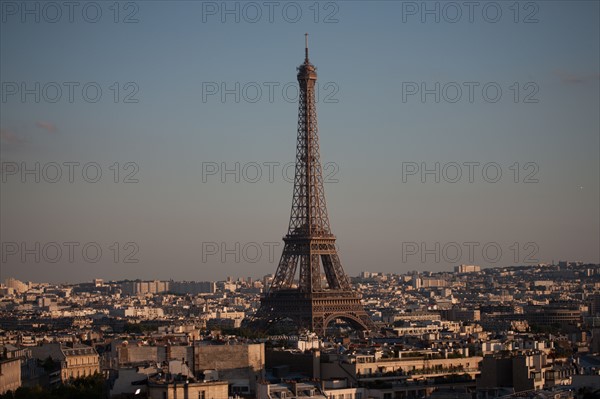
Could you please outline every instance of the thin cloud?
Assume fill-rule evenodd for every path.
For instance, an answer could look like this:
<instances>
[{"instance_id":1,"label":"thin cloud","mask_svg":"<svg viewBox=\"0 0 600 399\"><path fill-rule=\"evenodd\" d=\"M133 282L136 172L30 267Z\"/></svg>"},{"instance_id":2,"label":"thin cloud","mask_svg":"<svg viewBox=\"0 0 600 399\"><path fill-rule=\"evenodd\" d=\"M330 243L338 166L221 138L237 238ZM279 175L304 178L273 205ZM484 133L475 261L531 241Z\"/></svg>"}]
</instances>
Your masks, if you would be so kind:
<instances>
[{"instance_id":1,"label":"thin cloud","mask_svg":"<svg viewBox=\"0 0 600 399\"><path fill-rule=\"evenodd\" d=\"M35 125L39 128L41 128L51 133L56 133L57 131L57 126L50 122L41 121L37 121Z\"/></svg>"},{"instance_id":2,"label":"thin cloud","mask_svg":"<svg viewBox=\"0 0 600 399\"><path fill-rule=\"evenodd\" d=\"M563 71L558 71L557 74L563 83L570 84L584 84L600 80L600 73L596 73L587 75L582 75L574 74Z\"/></svg>"},{"instance_id":3,"label":"thin cloud","mask_svg":"<svg viewBox=\"0 0 600 399\"><path fill-rule=\"evenodd\" d=\"M8 144L16 144L25 143L27 140L19 136L12 131L7 129L0 129L0 141L5 143Z\"/></svg>"}]
</instances>

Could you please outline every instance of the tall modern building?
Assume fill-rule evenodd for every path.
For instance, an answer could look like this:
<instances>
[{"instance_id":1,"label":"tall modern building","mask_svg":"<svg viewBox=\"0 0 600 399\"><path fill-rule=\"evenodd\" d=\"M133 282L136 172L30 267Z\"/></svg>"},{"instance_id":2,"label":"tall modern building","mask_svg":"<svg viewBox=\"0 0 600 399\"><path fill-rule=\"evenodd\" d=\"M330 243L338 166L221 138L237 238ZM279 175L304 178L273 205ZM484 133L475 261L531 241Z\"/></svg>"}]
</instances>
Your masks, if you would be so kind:
<instances>
[{"instance_id":1,"label":"tall modern building","mask_svg":"<svg viewBox=\"0 0 600 399\"><path fill-rule=\"evenodd\" d=\"M291 319L299 329L308 329L320 335L324 334L328 324L337 319L342 319L357 329L368 330L373 328L373 323L361 304L361 296L353 290L341 264L335 245L336 237L332 234L326 206L320 156L315 98L316 68L309 62L307 34L304 63L298 67L299 101L295 172L292 206L288 232L284 239L284 249L274 278L269 289L261 300L261 306L254 320L265 326L283 319Z\"/></svg>"}]
</instances>

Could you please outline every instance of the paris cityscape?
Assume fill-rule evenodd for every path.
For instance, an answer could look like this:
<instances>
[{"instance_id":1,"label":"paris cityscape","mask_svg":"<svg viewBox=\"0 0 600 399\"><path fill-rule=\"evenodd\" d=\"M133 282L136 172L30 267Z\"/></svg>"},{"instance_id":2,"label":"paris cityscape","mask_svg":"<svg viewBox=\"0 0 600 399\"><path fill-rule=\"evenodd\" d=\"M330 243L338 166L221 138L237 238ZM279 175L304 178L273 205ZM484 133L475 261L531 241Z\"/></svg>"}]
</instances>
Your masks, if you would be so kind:
<instances>
[{"instance_id":1,"label":"paris cityscape","mask_svg":"<svg viewBox=\"0 0 600 399\"><path fill-rule=\"evenodd\" d=\"M329 1L303 2L185 1L48 2L1 1L0 300L0 399L268 399L531 398L600 399L600 1L437 2L433 1Z\"/></svg>"}]
</instances>

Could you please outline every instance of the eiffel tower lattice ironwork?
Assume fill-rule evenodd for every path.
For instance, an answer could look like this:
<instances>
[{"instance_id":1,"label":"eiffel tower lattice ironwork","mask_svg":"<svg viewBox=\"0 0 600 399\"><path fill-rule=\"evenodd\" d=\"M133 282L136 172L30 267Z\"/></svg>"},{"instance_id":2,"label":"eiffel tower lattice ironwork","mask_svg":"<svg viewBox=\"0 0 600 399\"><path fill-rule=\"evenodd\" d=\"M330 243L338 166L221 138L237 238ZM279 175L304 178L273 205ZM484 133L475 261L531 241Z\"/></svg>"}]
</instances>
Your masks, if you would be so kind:
<instances>
[{"instance_id":1,"label":"eiffel tower lattice ironwork","mask_svg":"<svg viewBox=\"0 0 600 399\"><path fill-rule=\"evenodd\" d=\"M288 233L283 239L285 244L279 264L270 288L261 299L261 306L255 317L256 321L268 324L274 321L288 318L292 319L298 328L306 328L320 335L324 334L328 324L335 319L341 319L361 330L373 330L373 323L363 307L360 294L353 290L341 264L335 244L336 238L331 232L325 199L318 134L315 93L317 75L315 66L310 63L308 55L308 35L306 35L305 60L298 68L297 78L299 83L299 101L295 172L292 207ZM297 285L295 282L298 271Z\"/></svg>"}]
</instances>

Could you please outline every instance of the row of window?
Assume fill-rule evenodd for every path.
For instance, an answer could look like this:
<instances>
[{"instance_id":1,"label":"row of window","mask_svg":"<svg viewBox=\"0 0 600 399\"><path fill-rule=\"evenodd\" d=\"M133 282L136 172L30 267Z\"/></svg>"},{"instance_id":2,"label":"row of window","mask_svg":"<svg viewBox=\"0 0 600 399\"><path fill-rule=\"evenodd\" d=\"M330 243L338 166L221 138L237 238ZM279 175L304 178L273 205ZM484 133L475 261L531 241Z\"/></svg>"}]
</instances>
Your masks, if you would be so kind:
<instances>
[{"instance_id":1,"label":"row of window","mask_svg":"<svg viewBox=\"0 0 600 399\"><path fill-rule=\"evenodd\" d=\"M350 393L342 394L331 394L329 395L329 399L362 399L362 392L358 392L355 394Z\"/></svg>"},{"instance_id":2,"label":"row of window","mask_svg":"<svg viewBox=\"0 0 600 399\"><path fill-rule=\"evenodd\" d=\"M68 365L71 366L79 365L92 364L96 364L98 363L98 359L95 355L91 357L84 357L86 358L77 357L73 359L68 359Z\"/></svg>"},{"instance_id":3,"label":"row of window","mask_svg":"<svg viewBox=\"0 0 600 399\"><path fill-rule=\"evenodd\" d=\"M198 399L206 399L206 392L204 391L199 391L198 394ZM163 392L163 399L168 399L168 394L167 392Z\"/></svg>"},{"instance_id":4,"label":"row of window","mask_svg":"<svg viewBox=\"0 0 600 399\"><path fill-rule=\"evenodd\" d=\"M95 370L89 369L89 372L86 371L86 369L79 369L75 370L71 370L66 373L64 374L66 374L68 378L77 378L81 377L90 376L94 374L94 372L96 372L99 370Z\"/></svg>"}]
</instances>

